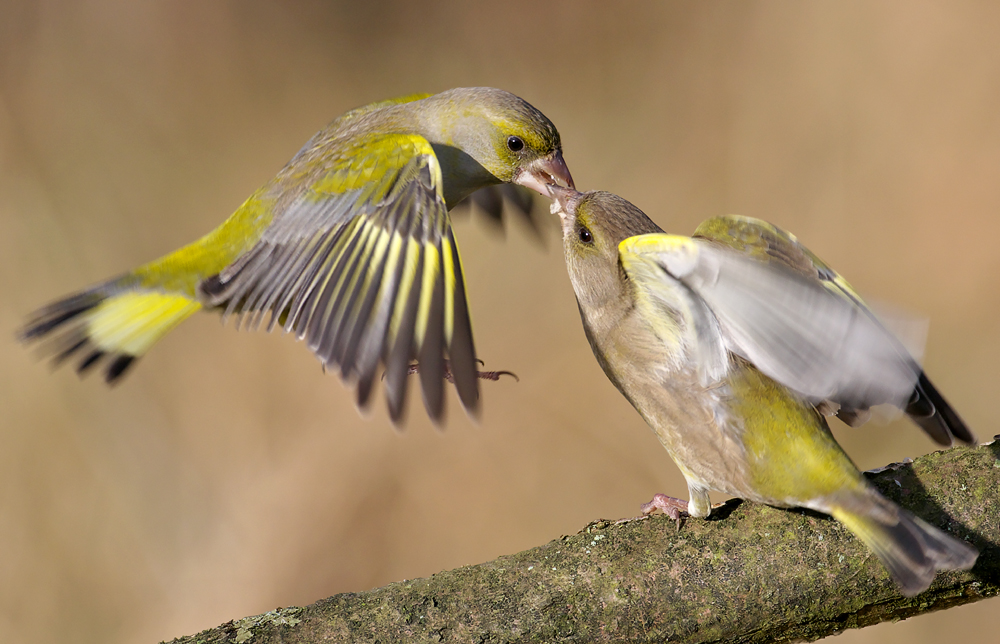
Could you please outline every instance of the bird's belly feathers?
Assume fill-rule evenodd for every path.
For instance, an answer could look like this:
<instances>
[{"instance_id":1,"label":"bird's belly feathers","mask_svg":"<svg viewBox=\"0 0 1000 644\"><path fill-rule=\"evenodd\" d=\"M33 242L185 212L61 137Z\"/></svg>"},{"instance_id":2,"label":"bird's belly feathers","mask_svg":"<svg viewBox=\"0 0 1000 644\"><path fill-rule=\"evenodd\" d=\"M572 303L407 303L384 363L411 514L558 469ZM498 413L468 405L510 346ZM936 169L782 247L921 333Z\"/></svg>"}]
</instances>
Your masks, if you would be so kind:
<instances>
[{"instance_id":1,"label":"bird's belly feathers","mask_svg":"<svg viewBox=\"0 0 1000 644\"><path fill-rule=\"evenodd\" d=\"M699 383L695 369L676 352L684 352L680 343L672 350L642 327L642 320L635 316L625 316L604 327L598 334L591 324L602 320L584 320L584 327L596 357L608 377L647 422L689 482L701 487L747 498L750 488L740 424L733 418L726 400L730 395L725 385L706 388Z\"/></svg>"},{"instance_id":2,"label":"bird's belly feathers","mask_svg":"<svg viewBox=\"0 0 1000 644\"><path fill-rule=\"evenodd\" d=\"M690 486L713 490L757 501L766 501L754 492L744 439L744 429L739 418L734 417L728 405L730 393L726 385L710 388L701 387L693 373L676 373L664 380L650 379L645 386L633 386L629 399L645 419L684 475Z\"/></svg>"}]
</instances>

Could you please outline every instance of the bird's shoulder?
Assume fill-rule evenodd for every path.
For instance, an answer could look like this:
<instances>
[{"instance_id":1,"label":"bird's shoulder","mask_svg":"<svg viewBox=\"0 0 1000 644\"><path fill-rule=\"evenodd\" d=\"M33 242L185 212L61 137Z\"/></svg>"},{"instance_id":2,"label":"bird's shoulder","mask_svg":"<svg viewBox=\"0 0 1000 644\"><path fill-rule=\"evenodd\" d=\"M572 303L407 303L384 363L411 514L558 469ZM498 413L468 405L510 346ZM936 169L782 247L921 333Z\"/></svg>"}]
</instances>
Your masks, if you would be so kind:
<instances>
[{"instance_id":1,"label":"bird's shoulder","mask_svg":"<svg viewBox=\"0 0 1000 644\"><path fill-rule=\"evenodd\" d=\"M805 248L793 234L765 221L749 217L734 215L725 215L708 219L698 226L693 236L728 247L760 261L780 263L793 270L809 277L816 277L818 272L827 266Z\"/></svg>"},{"instance_id":2,"label":"bird's shoulder","mask_svg":"<svg viewBox=\"0 0 1000 644\"><path fill-rule=\"evenodd\" d=\"M305 198L310 202L348 196L361 202L381 202L401 183L419 179L433 192L440 192L441 172L439 163L430 142L419 134L400 128L381 128L373 126L319 137L303 148L263 190L282 202L277 204L279 211Z\"/></svg>"},{"instance_id":3,"label":"bird's shoulder","mask_svg":"<svg viewBox=\"0 0 1000 644\"><path fill-rule=\"evenodd\" d=\"M736 215L724 215L705 220L696 230L693 236L737 251L759 261L780 265L810 280L816 280L832 291L853 301L860 306L864 306L860 297L854 289L844 278L798 240L796 236L773 224L756 218Z\"/></svg>"},{"instance_id":4,"label":"bird's shoulder","mask_svg":"<svg viewBox=\"0 0 1000 644\"><path fill-rule=\"evenodd\" d=\"M394 171L405 165L415 157L422 157L430 164L437 162L430 142L421 132L410 104L430 95L416 94L399 98L380 101L350 110L319 131L306 142L271 182L271 189L286 192L297 187L313 187L312 182L323 181L322 187L336 192L353 189L364 183L391 178Z\"/></svg>"}]
</instances>

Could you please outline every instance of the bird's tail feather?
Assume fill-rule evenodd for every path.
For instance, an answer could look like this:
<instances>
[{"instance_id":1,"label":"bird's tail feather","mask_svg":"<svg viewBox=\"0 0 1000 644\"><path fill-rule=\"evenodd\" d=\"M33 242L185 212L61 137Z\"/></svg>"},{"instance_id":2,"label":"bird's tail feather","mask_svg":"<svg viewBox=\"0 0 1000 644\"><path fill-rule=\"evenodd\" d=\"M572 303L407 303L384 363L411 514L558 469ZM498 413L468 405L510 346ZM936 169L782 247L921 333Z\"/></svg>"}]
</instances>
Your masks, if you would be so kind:
<instances>
[{"instance_id":1,"label":"bird's tail feather","mask_svg":"<svg viewBox=\"0 0 1000 644\"><path fill-rule=\"evenodd\" d=\"M112 383L119 379L133 362L147 352L159 339L202 306L197 300L184 294L143 287L132 275L126 275L57 301L33 313L17 335L22 342L41 342L42 353L52 356L53 363L57 365L71 358L80 357L76 370L82 375L103 361L105 381Z\"/></svg>"},{"instance_id":2,"label":"bird's tail feather","mask_svg":"<svg viewBox=\"0 0 1000 644\"><path fill-rule=\"evenodd\" d=\"M919 594L928 588L937 571L970 569L978 558L978 551L968 544L947 534L880 496L876 500L876 506L863 513L854 509L836 508L831 513L869 547L886 567L904 596L913 596Z\"/></svg>"}]
</instances>

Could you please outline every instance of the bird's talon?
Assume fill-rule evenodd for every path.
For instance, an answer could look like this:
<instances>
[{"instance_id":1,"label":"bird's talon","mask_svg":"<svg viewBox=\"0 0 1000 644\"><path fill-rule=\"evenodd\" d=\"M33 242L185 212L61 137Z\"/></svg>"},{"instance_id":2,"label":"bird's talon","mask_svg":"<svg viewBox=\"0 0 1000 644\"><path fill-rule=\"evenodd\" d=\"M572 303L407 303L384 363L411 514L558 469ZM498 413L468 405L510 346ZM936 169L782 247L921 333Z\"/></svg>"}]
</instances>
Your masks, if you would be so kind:
<instances>
[{"instance_id":1,"label":"bird's talon","mask_svg":"<svg viewBox=\"0 0 1000 644\"><path fill-rule=\"evenodd\" d=\"M684 517L688 516L687 510L688 504L687 500L680 499L657 493L650 502L643 504L640 509L643 514L647 516L652 514L658 509L662 511L670 518L676 522L678 532L682 528Z\"/></svg>"},{"instance_id":2,"label":"bird's talon","mask_svg":"<svg viewBox=\"0 0 1000 644\"><path fill-rule=\"evenodd\" d=\"M511 371L502 370L500 371L478 371L477 376L481 379L494 381L498 381L500 376L505 375L511 376L519 383L519 377Z\"/></svg>"},{"instance_id":3,"label":"bird's talon","mask_svg":"<svg viewBox=\"0 0 1000 644\"><path fill-rule=\"evenodd\" d=\"M519 378L515 373L506 370L490 371L478 371L477 369L476 374L478 378L483 380L498 381L501 375L507 375L512 377L519 383ZM442 374L445 380L454 384L454 378L450 368L450 364L448 360L443 360L444 369ZM420 371L419 363L414 363L407 366L407 376L418 374ZM475 360L481 367L485 364L480 358ZM383 372L382 378L384 381L385 375Z\"/></svg>"}]
</instances>

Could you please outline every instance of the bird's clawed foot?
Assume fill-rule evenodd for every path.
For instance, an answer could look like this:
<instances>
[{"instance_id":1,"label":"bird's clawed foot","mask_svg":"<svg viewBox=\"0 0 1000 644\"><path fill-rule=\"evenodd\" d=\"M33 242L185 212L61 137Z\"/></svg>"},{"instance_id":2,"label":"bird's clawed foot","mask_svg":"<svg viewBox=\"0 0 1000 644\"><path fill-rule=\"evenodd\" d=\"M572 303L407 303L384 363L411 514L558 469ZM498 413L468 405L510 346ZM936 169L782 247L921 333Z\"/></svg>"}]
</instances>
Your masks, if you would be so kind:
<instances>
[{"instance_id":1,"label":"bird's clawed foot","mask_svg":"<svg viewBox=\"0 0 1000 644\"><path fill-rule=\"evenodd\" d=\"M477 371L477 377L483 380L498 381L501 375L507 375L512 377L519 382L518 376L510 371L500 370L498 371ZM444 360L444 378L449 382L454 383L454 379L450 369L450 364L448 360ZM409 364L407 375L413 375L419 373L419 363ZM482 360L476 359L480 365L484 365Z\"/></svg>"},{"instance_id":2,"label":"bird's clawed foot","mask_svg":"<svg viewBox=\"0 0 1000 644\"><path fill-rule=\"evenodd\" d=\"M688 516L688 501L657 493L650 502L643 504L640 509L645 517L653 513L658 509L663 511L669 517L675 521L679 532L683 522L683 517Z\"/></svg>"}]
</instances>

